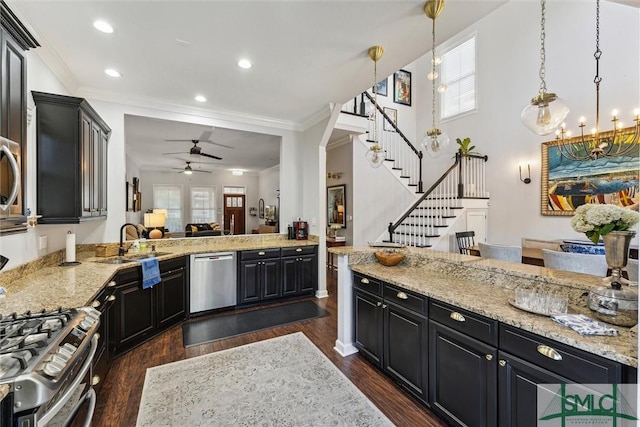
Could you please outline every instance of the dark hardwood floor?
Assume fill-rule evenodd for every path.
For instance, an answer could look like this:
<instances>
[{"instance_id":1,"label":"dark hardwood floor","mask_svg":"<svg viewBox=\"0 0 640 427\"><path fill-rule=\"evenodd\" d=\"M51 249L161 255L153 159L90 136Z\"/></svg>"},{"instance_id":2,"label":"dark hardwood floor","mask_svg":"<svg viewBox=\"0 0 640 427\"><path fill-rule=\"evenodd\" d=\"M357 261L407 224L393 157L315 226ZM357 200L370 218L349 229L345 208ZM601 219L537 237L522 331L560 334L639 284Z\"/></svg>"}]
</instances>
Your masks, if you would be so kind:
<instances>
[{"instance_id":1,"label":"dark hardwood floor","mask_svg":"<svg viewBox=\"0 0 640 427\"><path fill-rule=\"evenodd\" d=\"M329 312L330 316L308 320L185 349L183 346L181 326L174 327L161 335L113 361L110 371L98 395L98 400L92 426L135 426L146 370L147 368L194 357L254 342L301 331L385 414L396 426L443 426L447 425L421 403L408 396L390 379L363 358L357 354L342 358L333 348L337 335L337 306L335 273L328 273L327 277L329 297L322 299L312 298L317 304Z\"/></svg>"}]
</instances>

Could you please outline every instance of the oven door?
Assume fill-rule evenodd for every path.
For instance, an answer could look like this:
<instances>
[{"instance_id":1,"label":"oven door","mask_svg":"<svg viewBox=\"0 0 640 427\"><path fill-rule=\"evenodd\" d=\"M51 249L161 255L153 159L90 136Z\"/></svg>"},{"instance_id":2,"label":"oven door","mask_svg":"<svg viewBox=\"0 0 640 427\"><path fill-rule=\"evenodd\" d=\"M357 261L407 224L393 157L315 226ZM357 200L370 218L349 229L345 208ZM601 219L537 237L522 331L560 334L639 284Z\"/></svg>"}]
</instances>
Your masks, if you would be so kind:
<instances>
[{"instance_id":1,"label":"oven door","mask_svg":"<svg viewBox=\"0 0 640 427\"><path fill-rule=\"evenodd\" d=\"M98 342L98 337L94 335L91 341L91 345L88 356L84 360L82 368L78 372L76 377L68 388L48 411L37 418L37 427L78 426L82 426L86 427L90 426L96 402L96 397L95 392L91 386L92 373L91 370L92 361L96 351Z\"/></svg>"}]
</instances>

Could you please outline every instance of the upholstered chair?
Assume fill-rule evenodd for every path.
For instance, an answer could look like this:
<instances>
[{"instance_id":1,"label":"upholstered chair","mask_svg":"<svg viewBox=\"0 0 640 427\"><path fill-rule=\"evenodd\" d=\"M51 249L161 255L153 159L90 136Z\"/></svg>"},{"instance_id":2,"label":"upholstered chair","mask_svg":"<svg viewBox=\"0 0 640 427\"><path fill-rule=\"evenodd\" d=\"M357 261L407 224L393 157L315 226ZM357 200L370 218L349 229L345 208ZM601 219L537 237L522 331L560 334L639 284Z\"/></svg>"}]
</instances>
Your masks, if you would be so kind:
<instances>
[{"instance_id":1,"label":"upholstered chair","mask_svg":"<svg viewBox=\"0 0 640 427\"><path fill-rule=\"evenodd\" d=\"M514 246L491 244L480 242L478 244L481 257L486 258L508 261L518 263L522 263L522 248L519 246Z\"/></svg>"}]
</instances>

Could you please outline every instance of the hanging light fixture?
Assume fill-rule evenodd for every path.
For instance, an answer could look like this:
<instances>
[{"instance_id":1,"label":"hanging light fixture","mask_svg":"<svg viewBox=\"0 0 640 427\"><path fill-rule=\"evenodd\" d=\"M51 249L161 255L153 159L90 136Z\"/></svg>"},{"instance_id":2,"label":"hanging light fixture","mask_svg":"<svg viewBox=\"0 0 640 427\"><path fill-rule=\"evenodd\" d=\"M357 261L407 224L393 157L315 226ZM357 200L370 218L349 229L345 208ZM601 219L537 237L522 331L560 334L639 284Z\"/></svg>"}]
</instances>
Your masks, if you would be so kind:
<instances>
[{"instance_id":1,"label":"hanging light fixture","mask_svg":"<svg viewBox=\"0 0 640 427\"><path fill-rule=\"evenodd\" d=\"M368 54L374 63L373 97L373 103L371 107L370 118L369 118L373 123L371 135L371 138L367 141L372 144L366 152L365 156L371 167L378 168L384 161L386 157L386 151L380 146L378 141L377 106L377 61L381 58L384 51L383 46L373 46L368 50Z\"/></svg>"},{"instance_id":2,"label":"hanging light fixture","mask_svg":"<svg viewBox=\"0 0 640 427\"><path fill-rule=\"evenodd\" d=\"M564 122L560 130L556 131L556 140L560 142L558 149L561 156L569 160L586 161L601 158L625 156L637 156L640 130L640 110L633 111L635 126L622 130L623 125L618 118L618 110L613 110L612 115L613 130L604 133L600 131L599 120L599 109L600 97L599 90L602 79L599 75L599 60L602 54L599 45L600 28L599 24L600 8L600 1L596 0L596 48L594 54L596 65L596 74L594 78L596 89L596 123L590 134L585 135L584 131L585 125L585 117L579 117L580 136L573 138L570 143L565 143L565 136L570 138L570 132L566 131Z\"/></svg>"},{"instance_id":3,"label":"hanging light fixture","mask_svg":"<svg viewBox=\"0 0 640 427\"><path fill-rule=\"evenodd\" d=\"M426 78L432 81L432 128L426 131L422 144L429 155L433 157L437 157L441 155L443 151L449 144L449 139L445 132L436 127L436 84L435 80L438 76L436 69L436 65L440 64L441 58L437 57L435 51L435 26L436 18L440 15L444 8L445 4L445 0L428 0L424 6L424 12L432 21L432 52L431 71ZM446 86L442 85L438 88L438 92L442 93L446 90Z\"/></svg>"},{"instance_id":4,"label":"hanging light fixture","mask_svg":"<svg viewBox=\"0 0 640 427\"><path fill-rule=\"evenodd\" d=\"M540 38L541 42L540 55L541 64L540 65L539 76L541 81L538 95L531 99L531 103L524 108L521 114L521 119L524 125L534 132L540 135L546 135L552 133L562 122L569 113L569 109L566 103L554 93L547 92L545 77L545 40L546 36L545 29L545 0L541 0L541 33Z\"/></svg>"}]
</instances>

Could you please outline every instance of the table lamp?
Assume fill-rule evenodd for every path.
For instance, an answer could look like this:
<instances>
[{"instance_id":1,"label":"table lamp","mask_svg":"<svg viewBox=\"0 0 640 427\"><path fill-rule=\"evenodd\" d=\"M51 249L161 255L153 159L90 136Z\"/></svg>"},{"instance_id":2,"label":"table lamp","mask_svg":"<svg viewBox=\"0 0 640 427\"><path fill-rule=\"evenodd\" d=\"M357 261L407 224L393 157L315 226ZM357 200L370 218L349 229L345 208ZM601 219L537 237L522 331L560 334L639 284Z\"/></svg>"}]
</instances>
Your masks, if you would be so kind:
<instances>
[{"instance_id":1,"label":"table lamp","mask_svg":"<svg viewBox=\"0 0 640 427\"><path fill-rule=\"evenodd\" d=\"M163 231L165 223L165 215L161 213L144 213L144 226L149 229L149 239L159 239L163 237L164 233Z\"/></svg>"}]
</instances>

